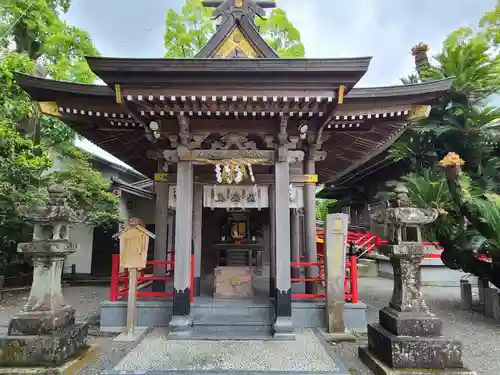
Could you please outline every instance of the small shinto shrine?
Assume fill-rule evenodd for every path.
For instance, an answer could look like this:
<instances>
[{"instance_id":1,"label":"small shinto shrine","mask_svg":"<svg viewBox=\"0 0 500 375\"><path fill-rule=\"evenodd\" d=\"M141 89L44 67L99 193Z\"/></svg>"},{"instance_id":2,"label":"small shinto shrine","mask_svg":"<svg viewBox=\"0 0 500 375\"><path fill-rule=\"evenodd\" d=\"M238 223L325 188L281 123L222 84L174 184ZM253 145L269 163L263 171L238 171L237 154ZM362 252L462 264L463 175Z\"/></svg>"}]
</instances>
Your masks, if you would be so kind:
<instances>
[{"instance_id":1,"label":"small shinto shrine","mask_svg":"<svg viewBox=\"0 0 500 375\"><path fill-rule=\"evenodd\" d=\"M317 262L315 202L316 185L332 180L360 166L389 147L404 131L409 121L427 116L431 105L451 87L451 80L390 87L353 88L368 70L371 57L310 59L303 58L281 59L260 34L254 18L265 16L265 9L275 5L269 1L228 0L203 2L214 9L214 17L218 23L216 32L194 59L154 59L87 57L88 65L107 85L87 85L62 82L17 74L17 81L39 105L43 113L60 118L81 135L155 181L155 261L170 260L166 253L174 250L173 284L155 279L152 290L160 293L172 288L173 298L159 307L159 301L138 301L138 324L169 324L175 330L189 330L202 304L222 300L227 313L227 301L254 298L270 304L272 332L293 335L293 328L302 325L324 325L323 319L305 319L306 314L317 314L322 302L301 302L301 311L295 315L291 281L298 276L291 272L290 262ZM123 308L123 301L110 301L103 305L101 322L115 320L117 309ZM154 274L160 277L173 267L156 264ZM305 284L305 293L314 293L319 284L311 281ZM311 266L304 271L309 280L317 278L317 270ZM163 310L157 314L150 314L152 308ZM169 321L152 321L160 316ZM194 301L190 298L194 287Z\"/></svg>"}]
</instances>

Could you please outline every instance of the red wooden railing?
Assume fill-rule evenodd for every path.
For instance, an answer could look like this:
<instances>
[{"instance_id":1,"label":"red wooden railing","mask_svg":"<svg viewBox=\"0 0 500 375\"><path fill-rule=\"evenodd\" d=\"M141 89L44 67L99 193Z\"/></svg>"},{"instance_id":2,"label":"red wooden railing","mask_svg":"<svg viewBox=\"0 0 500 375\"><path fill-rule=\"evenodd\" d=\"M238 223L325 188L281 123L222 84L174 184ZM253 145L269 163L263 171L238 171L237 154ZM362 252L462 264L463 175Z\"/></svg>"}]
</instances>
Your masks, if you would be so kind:
<instances>
[{"instance_id":1,"label":"red wooden railing","mask_svg":"<svg viewBox=\"0 0 500 375\"><path fill-rule=\"evenodd\" d=\"M358 303L359 299L358 292L357 260L356 254L351 254L348 258L345 264L344 293L346 302L354 303ZM298 268L317 267L319 275L317 278L308 278L304 277L291 279L292 283L299 283L314 282L319 284L317 289L324 289L326 287L325 283L324 262L324 254L318 250L318 262L291 262L291 268ZM292 299L320 299L324 300L326 297L325 293L318 293L314 294L310 293L292 293ZM317 245L324 245L321 243L317 243Z\"/></svg>"},{"instance_id":2,"label":"red wooden railing","mask_svg":"<svg viewBox=\"0 0 500 375\"><path fill-rule=\"evenodd\" d=\"M136 293L136 297L173 297L173 291L165 292L140 291L140 287L150 281L173 281L173 277L175 270L175 255L172 251L170 260L161 261L159 260L147 261L146 268L139 271L139 276L137 282L138 291ZM128 296L129 274L128 269L124 269L124 271L120 272L120 254L112 254L112 267L110 291L110 301L116 301ZM190 291L190 299L192 304L194 297L194 254L192 254L190 264L190 278L191 282ZM145 276L153 273L154 265L166 265L167 269L164 276Z\"/></svg>"}]
</instances>

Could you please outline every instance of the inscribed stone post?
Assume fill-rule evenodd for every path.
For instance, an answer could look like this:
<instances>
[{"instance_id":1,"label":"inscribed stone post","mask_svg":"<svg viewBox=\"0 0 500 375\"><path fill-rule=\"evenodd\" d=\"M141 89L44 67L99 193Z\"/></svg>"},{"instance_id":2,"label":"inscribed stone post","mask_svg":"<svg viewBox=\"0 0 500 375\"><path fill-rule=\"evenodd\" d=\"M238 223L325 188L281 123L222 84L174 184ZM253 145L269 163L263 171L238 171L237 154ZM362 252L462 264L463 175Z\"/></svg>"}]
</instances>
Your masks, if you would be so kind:
<instances>
[{"instance_id":1,"label":"inscribed stone post","mask_svg":"<svg viewBox=\"0 0 500 375\"><path fill-rule=\"evenodd\" d=\"M345 329L343 315L345 300L344 279L345 281L345 260L346 244L348 225L348 214L335 213L337 214L328 214L325 223L325 258L324 262L325 266L327 313L327 323L328 333L344 333Z\"/></svg>"}]
</instances>

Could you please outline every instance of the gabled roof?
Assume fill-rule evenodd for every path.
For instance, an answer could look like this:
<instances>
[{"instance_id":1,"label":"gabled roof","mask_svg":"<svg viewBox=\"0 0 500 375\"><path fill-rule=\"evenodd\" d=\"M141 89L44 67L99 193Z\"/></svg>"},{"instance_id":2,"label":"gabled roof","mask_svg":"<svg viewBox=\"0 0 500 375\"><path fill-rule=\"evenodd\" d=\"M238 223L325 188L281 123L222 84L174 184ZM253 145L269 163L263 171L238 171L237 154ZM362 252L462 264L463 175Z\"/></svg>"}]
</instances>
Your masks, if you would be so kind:
<instances>
[{"instance_id":1,"label":"gabled roof","mask_svg":"<svg viewBox=\"0 0 500 375\"><path fill-rule=\"evenodd\" d=\"M258 53L260 58L279 58L278 54L267 44L258 31L254 21L255 14L262 16L264 14L259 1L258 3L247 0L242 0L239 7L234 0L227 0L225 1L204 1L204 6L216 6L213 15L215 19L223 17L221 24L217 27L217 31L202 49L198 53L195 58L206 58L221 57L216 55L223 44L231 35L236 30L240 31L246 39ZM266 5L266 7L274 7L273 3Z\"/></svg>"}]
</instances>

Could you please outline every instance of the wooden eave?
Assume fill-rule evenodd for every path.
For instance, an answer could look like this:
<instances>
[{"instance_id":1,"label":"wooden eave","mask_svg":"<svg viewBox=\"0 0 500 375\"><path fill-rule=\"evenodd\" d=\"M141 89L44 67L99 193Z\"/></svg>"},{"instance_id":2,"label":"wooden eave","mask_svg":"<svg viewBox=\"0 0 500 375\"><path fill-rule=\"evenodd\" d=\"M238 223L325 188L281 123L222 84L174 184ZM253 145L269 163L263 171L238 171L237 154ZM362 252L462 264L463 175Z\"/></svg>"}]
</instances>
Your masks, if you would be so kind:
<instances>
[{"instance_id":1,"label":"wooden eave","mask_svg":"<svg viewBox=\"0 0 500 375\"><path fill-rule=\"evenodd\" d=\"M445 92L451 85L451 79L442 82L387 88L359 89L351 90L326 128L324 133L327 138L321 147L328 152L327 160L317 163L317 171L322 183L335 181L385 150L401 135L406 127L406 112L415 104L429 104ZM124 105L117 104L114 91L105 86L82 85L55 81L17 74L16 78L20 85L37 101L56 102L60 112L60 119L67 123L84 137L147 176L151 176L156 172L157 162L147 158L146 151L155 146L146 138L145 129L131 117ZM240 117L236 122L233 116L226 117L222 111L209 114L205 112L200 116L193 110L191 114L180 107L172 108L173 115L169 120L166 112L162 121L162 132L177 134L179 128L175 117L182 112L186 115L192 116L191 126L193 131L218 132L232 130L237 125L251 133L267 132L271 134L278 129L279 108L275 117L263 116L257 111L248 111L246 118ZM291 130L300 119L299 112L295 111L289 126ZM148 121L150 113L144 113L144 120ZM161 114L158 109L151 118ZM382 97L374 96L377 91ZM230 60L237 63L243 60ZM264 92L258 99L262 100Z\"/></svg>"},{"instance_id":2,"label":"wooden eave","mask_svg":"<svg viewBox=\"0 0 500 375\"><path fill-rule=\"evenodd\" d=\"M433 82L403 86L382 87L365 89L354 89L346 96L344 104L340 106L325 132L326 141L322 145L322 149L328 153L326 160L317 163L317 171L320 181L324 183L333 184L344 176L348 175L386 150L402 135L408 124L406 119L409 112L414 105L430 105L451 88L452 78ZM357 131L357 129L369 128L369 131Z\"/></svg>"},{"instance_id":3,"label":"wooden eave","mask_svg":"<svg viewBox=\"0 0 500 375\"><path fill-rule=\"evenodd\" d=\"M137 187L132 184L128 183L117 178L111 178L111 188L119 189L125 192L145 199L152 200L155 198L155 193L145 189Z\"/></svg>"},{"instance_id":4,"label":"wooden eave","mask_svg":"<svg viewBox=\"0 0 500 375\"><path fill-rule=\"evenodd\" d=\"M286 88L291 84L296 86L306 83L310 85L328 86L333 87L344 84L348 92L362 77L367 72L371 57L336 59L284 59L272 58L244 59L139 59L87 57L88 62L92 70L112 88L116 83L126 87L156 88L160 85L177 89L179 84L185 88L199 89L211 84L215 90L228 85L234 88L249 88L258 89L261 84L272 85L275 89Z\"/></svg>"}]
</instances>

